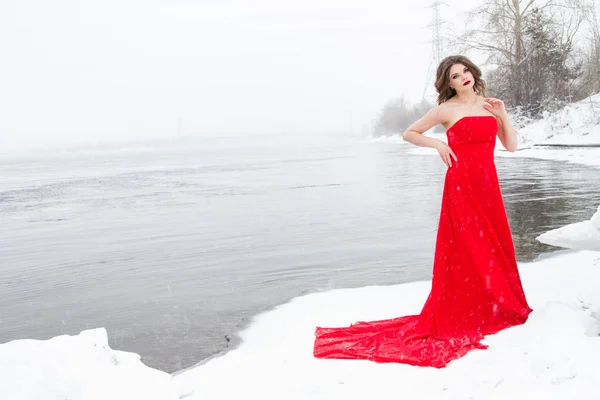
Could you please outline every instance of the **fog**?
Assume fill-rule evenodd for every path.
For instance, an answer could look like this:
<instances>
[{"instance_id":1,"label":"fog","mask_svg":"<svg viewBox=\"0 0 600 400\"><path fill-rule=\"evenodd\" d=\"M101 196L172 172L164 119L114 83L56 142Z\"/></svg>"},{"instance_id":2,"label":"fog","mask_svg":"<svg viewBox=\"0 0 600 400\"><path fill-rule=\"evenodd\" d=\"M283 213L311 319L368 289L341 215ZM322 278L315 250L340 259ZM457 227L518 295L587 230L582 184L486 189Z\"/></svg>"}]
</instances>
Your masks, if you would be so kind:
<instances>
[{"instance_id":1,"label":"fog","mask_svg":"<svg viewBox=\"0 0 600 400\"><path fill-rule=\"evenodd\" d=\"M280 133L285 134L357 134L365 131L386 100L402 94L414 102L420 99L431 80L431 9L419 0L306 0L302 2L287 2L272 0L102 0L5 0L0 5L0 47L3 53L0 68L0 148L4 150L50 146L89 145L117 141L133 141L191 135ZM469 2L448 1L442 8L442 18L454 22Z\"/></svg>"}]
</instances>

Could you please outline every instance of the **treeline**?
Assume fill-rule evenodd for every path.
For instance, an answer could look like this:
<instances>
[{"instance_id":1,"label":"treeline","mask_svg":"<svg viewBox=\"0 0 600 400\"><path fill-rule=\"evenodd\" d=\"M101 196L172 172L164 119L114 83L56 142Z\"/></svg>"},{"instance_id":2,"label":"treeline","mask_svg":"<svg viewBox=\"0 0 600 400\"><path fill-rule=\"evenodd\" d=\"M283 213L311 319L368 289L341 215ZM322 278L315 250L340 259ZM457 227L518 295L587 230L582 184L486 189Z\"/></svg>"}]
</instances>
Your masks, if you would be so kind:
<instances>
[{"instance_id":1,"label":"treeline","mask_svg":"<svg viewBox=\"0 0 600 400\"><path fill-rule=\"evenodd\" d=\"M600 91L600 0L484 0L481 5L469 12L466 25L470 28L451 45L452 53L468 54L472 49L486 55L486 62L482 65L488 87L488 95L501 98L510 110L526 119L539 119L546 113L562 108L566 103L580 100ZM404 128L403 124L390 125L387 121L397 121L391 114L391 107L401 116L396 119L404 120L406 112L397 101L388 103L374 124L374 132L378 135L386 134L397 128Z\"/></svg>"},{"instance_id":2,"label":"treeline","mask_svg":"<svg viewBox=\"0 0 600 400\"><path fill-rule=\"evenodd\" d=\"M404 97L400 97L388 101L384 106L374 124L373 131L376 136L386 136L403 133L408 126L427 112L433 105L424 99L419 103L415 105L408 104Z\"/></svg>"}]
</instances>

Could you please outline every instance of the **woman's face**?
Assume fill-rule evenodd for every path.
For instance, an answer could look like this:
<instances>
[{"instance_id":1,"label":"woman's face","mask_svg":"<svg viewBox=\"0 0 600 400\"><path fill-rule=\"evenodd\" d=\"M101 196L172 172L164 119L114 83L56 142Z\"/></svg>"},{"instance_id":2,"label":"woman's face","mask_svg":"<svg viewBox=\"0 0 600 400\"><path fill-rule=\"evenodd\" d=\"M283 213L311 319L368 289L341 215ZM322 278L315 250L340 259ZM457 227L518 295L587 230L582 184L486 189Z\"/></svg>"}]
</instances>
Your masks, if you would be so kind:
<instances>
[{"instance_id":1,"label":"woman's face","mask_svg":"<svg viewBox=\"0 0 600 400\"><path fill-rule=\"evenodd\" d=\"M449 83L450 87L454 89L458 92L468 89L472 90L474 83L475 83L474 78L470 70L465 65L461 64L455 64L450 68L449 75Z\"/></svg>"}]
</instances>

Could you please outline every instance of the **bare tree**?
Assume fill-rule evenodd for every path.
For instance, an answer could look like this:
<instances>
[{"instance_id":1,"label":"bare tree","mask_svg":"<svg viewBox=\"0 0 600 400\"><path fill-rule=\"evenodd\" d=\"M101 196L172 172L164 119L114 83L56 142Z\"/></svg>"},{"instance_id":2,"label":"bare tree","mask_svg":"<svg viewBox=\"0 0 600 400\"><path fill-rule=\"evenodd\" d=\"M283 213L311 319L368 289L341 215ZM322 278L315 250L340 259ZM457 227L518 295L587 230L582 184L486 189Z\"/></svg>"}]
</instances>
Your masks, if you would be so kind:
<instances>
[{"instance_id":1,"label":"bare tree","mask_svg":"<svg viewBox=\"0 0 600 400\"><path fill-rule=\"evenodd\" d=\"M582 91L584 96L600 92L600 0L591 0L584 6L585 14L585 20L589 27L588 46L585 52L585 71L584 78L582 82Z\"/></svg>"},{"instance_id":2,"label":"bare tree","mask_svg":"<svg viewBox=\"0 0 600 400\"><path fill-rule=\"evenodd\" d=\"M578 31L583 17L578 3L585 0L485 0L481 5L470 12L467 19L467 26L473 26L461 36L457 45L463 50L476 49L484 52L487 56L487 64L494 67L489 79L495 83L492 87L496 94L502 96L509 106L527 106L533 95L539 101L539 92L537 96L532 85L539 84L539 80L548 75L538 74L536 81L527 76L535 65L543 65L545 55L543 50L551 48L554 67L560 66L561 72L570 67L577 68L568 60L572 54L574 37ZM545 24L537 30L535 24ZM568 84L562 85L567 88Z\"/></svg>"}]
</instances>

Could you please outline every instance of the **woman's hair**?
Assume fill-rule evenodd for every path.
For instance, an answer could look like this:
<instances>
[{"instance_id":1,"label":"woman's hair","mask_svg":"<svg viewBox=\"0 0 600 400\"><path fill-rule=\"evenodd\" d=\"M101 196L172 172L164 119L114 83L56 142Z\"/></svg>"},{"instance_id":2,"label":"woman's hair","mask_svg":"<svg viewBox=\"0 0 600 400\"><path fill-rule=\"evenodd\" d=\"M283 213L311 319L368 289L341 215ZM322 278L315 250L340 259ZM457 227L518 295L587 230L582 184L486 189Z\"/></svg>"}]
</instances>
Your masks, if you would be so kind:
<instances>
[{"instance_id":1,"label":"woman's hair","mask_svg":"<svg viewBox=\"0 0 600 400\"><path fill-rule=\"evenodd\" d=\"M475 80L473 87L475 92L480 95L485 96L486 85L484 80L481 79L481 70L465 56L457 55L447 57L439 64L436 75L435 87L438 93L438 105L448 100L456 95L456 91L449 86L450 78L450 70L453 65L458 64L462 64L470 70Z\"/></svg>"}]
</instances>

